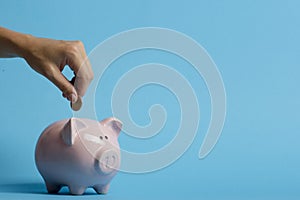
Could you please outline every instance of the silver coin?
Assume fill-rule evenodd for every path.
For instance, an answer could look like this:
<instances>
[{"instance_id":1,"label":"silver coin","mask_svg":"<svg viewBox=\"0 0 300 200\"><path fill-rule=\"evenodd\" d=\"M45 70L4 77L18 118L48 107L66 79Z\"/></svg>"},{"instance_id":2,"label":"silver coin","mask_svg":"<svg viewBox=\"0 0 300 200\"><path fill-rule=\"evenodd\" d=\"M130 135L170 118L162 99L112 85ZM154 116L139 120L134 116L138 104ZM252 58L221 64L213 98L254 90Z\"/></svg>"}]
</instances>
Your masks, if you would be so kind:
<instances>
[{"instance_id":1,"label":"silver coin","mask_svg":"<svg viewBox=\"0 0 300 200\"><path fill-rule=\"evenodd\" d=\"M72 110L76 111L80 110L80 109L82 106L82 98L79 96L78 95L77 101L74 103L71 102L70 105L72 109Z\"/></svg>"}]
</instances>

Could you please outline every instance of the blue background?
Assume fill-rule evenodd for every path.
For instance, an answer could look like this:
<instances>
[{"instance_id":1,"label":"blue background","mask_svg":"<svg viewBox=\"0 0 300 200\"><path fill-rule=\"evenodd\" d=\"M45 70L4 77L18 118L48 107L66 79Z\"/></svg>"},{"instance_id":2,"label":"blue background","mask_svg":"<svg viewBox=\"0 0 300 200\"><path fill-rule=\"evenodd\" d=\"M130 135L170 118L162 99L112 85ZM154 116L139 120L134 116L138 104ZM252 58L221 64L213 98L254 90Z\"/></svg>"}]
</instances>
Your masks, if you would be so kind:
<instances>
[{"instance_id":1,"label":"blue background","mask_svg":"<svg viewBox=\"0 0 300 200\"><path fill-rule=\"evenodd\" d=\"M88 53L98 44L114 34L133 28L152 26L170 28L186 34L193 38L207 50L217 65L223 77L227 95L227 118L220 140L209 156L202 160L198 160L198 152L210 118L210 101L208 93L201 77L194 78L192 67L176 56L157 51L136 52L118 60L106 73L106 82L97 89L97 113L99 119L110 116L110 90L118 76L139 64L150 62L157 62L171 65L187 77L197 92L201 110L201 122L197 137L187 152L178 161L166 168L149 174L132 174L120 173L114 178L109 195L99 197L91 190L87 190L87 195L76 198L129 199L202 199L300 199L300 193L300 115L299 68L300 48L300 1L257 0L197 1L85 1L45 1L31 0L23 1L12 0L0 2L0 26L42 37L70 40L82 40ZM35 167L33 154L36 142L42 130L52 122L73 116L68 104L62 97L57 88L43 77L37 74L21 59L0 59L0 66L0 199L38 199L75 198L67 195L67 189L63 190L60 196L47 194L41 178ZM178 126L179 113L177 101L170 92L159 87L150 86L141 89L132 97L130 107L133 118L140 124L148 124L147 110L152 103L163 103L168 113L167 127L162 132L159 140L138 141L122 135L120 139L121 146L128 150L145 151L153 150L167 143L172 137L164 133Z\"/></svg>"}]
</instances>

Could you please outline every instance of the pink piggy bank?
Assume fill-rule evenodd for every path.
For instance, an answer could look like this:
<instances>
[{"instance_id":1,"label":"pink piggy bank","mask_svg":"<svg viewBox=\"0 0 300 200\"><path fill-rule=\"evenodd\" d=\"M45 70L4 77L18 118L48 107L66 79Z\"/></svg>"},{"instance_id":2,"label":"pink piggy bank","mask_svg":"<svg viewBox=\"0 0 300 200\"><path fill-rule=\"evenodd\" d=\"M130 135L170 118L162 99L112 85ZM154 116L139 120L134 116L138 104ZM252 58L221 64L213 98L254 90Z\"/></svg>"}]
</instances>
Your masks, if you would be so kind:
<instances>
[{"instance_id":1,"label":"pink piggy bank","mask_svg":"<svg viewBox=\"0 0 300 200\"><path fill-rule=\"evenodd\" d=\"M60 190L62 186L68 186L71 194L80 195L84 193L87 187L93 187L96 192L100 194L104 194L108 192L110 182L117 172L120 166L120 150L118 141L118 137L121 130L122 124L120 121L114 118L109 118L99 122L94 120L78 118L65 119L54 123L45 129L41 135L38 141L35 152L35 159L37 168L44 180L49 193L56 193Z\"/></svg>"}]
</instances>

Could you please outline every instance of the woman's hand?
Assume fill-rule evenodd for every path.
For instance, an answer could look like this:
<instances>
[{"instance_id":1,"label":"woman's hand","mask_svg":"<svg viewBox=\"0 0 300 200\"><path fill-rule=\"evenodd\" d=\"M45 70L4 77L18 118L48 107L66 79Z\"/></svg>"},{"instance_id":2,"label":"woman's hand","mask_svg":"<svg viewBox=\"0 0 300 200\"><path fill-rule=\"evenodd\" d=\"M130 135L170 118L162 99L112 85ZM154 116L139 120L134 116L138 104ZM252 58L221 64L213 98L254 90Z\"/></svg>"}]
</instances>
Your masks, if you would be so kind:
<instances>
[{"instance_id":1,"label":"woman's hand","mask_svg":"<svg viewBox=\"0 0 300 200\"><path fill-rule=\"evenodd\" d=\"M93 78L93 72L85 51L84 46L81 41L68 41L39 38L29 35L16 32L0 27L0 57L23 57L33 69L47 78L59 88L67 99L72 102L76 102L79 96L83 96ZM61 72L67 64L74 72L74 77L70 83Z\"/></svg>"},{"instance_id":2,"label":"woman's hand","mask_svg":"<svg viewBox=\"0 0 300 200\"><path fill-rule=\"evenodd\" d=\"M79 41L64 41L41 38L32 38L30 42L31 45L25 50L24 54L24 58L27 62L34 70L48 78L52 82L62 91L64 97L67 97L68 101L76 102L78 97L84 95L90 83L93 78L93 72L84 49L84 45ZM75 77L71 83L67 80L61 72L67 64L74 71Z\"/></svg>"}]
</instances>

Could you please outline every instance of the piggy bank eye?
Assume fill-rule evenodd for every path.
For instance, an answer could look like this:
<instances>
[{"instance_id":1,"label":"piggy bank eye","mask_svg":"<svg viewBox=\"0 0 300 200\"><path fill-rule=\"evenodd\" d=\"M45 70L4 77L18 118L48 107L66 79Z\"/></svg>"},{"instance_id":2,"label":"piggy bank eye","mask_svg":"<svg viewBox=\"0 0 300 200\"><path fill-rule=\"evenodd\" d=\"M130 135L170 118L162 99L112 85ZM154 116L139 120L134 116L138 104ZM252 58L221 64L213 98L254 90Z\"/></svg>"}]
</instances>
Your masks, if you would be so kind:
<instances>
[{"instance_id":1,"label":"piggy bank eye","mask_svg":"<svg viewBox=\"0 0 300 200\"><path fill-rule=\"evenodd\" d=\"M108 139L108 136L105 136L105 139Z\"/></svg>"},{"instance_id":2,"label":"piggy bank eye","mask_svg":"<svg viewBox=\"0 0 300 200\"><path fill-rule=\"evenodd\" d=\"M103 136L100 136L100 139L103 140Z\"/></svg>"}]
</instances>

